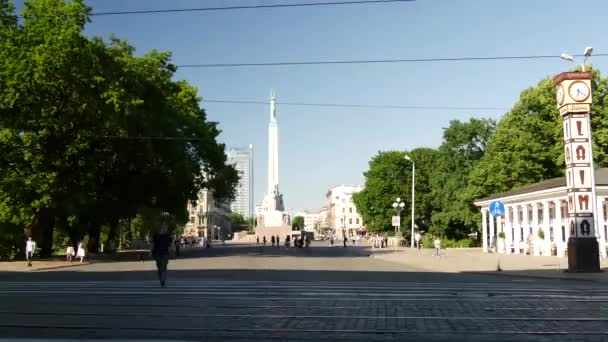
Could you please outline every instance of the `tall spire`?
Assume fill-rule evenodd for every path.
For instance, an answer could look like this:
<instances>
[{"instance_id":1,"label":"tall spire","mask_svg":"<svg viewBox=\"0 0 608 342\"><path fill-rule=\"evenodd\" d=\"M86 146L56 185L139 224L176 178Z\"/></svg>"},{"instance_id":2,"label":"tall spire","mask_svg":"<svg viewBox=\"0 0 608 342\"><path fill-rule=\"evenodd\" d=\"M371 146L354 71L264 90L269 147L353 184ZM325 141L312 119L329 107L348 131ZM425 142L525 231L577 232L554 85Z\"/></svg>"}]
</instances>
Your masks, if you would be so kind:
<instances>
[{"instance_id":1,"label":"tall spire","mask_svg":"<svg viewBox=\"0 0 608 342\"><path fill-rule=\"evenodd\" d=\"M272 123L276 123L276 108L275 97L275 93L273 89L271 89L270 104L270 122Z\"/></svg>"}]
</instances>

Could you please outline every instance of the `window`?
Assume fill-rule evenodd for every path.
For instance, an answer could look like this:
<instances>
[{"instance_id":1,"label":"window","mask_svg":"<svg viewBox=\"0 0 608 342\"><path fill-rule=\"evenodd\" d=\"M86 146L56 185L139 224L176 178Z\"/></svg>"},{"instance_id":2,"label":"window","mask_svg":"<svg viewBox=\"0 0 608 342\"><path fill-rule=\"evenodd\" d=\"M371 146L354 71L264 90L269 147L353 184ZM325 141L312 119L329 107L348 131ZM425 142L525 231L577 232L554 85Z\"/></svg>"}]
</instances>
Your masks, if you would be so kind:
<instances>
[{"instance_id":1,"label":"window","mask_svg":"<svg viewBox=\"0 0 608 342\"><path fill-rule=\"evenodd\" d=\"M518 223L522 224L523 222L523 212L523 208L521 208L522 209L521 211L520 208L518 208L517 210L518 214Z\"/></svg>"},{"instance_id":2,"label":"window","mask_svg":"<svg viewBox=\"0 0 608 342\"><path fill-rule=\"evenodd\" d=\"M565 242L566 240L565 226L561 226L561 230L562 242Z\"/></svg>"},{"instance_id":3,"label":"window","mask_svg":"<svg viewBox=\"0 0 608 342\"><path fill-rule=\"evenodd\" d=\"M356 218L356 224L359 225L359 218Z\"/></svg>"},{"instance_id":4,"label":"window","mask_svg":"<svg viewBox=\"0 0 608 342\"><path fill-rule=\"evenodd\" d=\"M353 212L352 207L349 207L349 213L352 213Z\"/></svg>"},{"instance_id":5,"label":"window","mask_svg":"<svg viewBox=\"0 0 608 342\"><path fill-rule=\"evenodd\" d=\"M190 223L194 223L195 222L195 218L196 217L192 216L190 218Z\"/></svg>"},{"instance_id":6,"label":"window","mask_svg":"<svg viewBox=\"0 0 608 342\"><path fill-rule=\"evenodd\" d=\"M345 213L345 208L342 208L343 213Z\"/></svg>"},{"instance_id":7,"label":"window","mask_svg":"<svg viewBox=\"0 0 608 342\"><path fill-rule=\"evenodd\" d=\"M524 237L524 229L522 226L520 229L520 241L524 241L525 240Z\"/></svg>"},{"instance_id":8,"label":"window","mask_svg":"<svg viewBox=\"0 0 608 342\"><path fill-rule=\"evenodd\" d=\"M349 218L349 225L352 225L352 218Z\"/></svg>"},{"instance_id":9,"label":"window","mask_svg":"<svg viewBox=\"0 0 608 342\"><path fill-rule=\"evenodd\" d=\"M552 226L551 225L549 232L550 230L550 241L553 242L554 240L554 231Z\"/></svg>"},{"instance_id":10,"label":"window","mask_svg":"<svg viewBox=\"0 0 608 342\"><path fill-rule=\"evenodd\" d=\"M538 211L537 216L538 214L538 220L539 224L542 224L544 220L543 209L539 208Z\"/></svg>"}]
</instances>

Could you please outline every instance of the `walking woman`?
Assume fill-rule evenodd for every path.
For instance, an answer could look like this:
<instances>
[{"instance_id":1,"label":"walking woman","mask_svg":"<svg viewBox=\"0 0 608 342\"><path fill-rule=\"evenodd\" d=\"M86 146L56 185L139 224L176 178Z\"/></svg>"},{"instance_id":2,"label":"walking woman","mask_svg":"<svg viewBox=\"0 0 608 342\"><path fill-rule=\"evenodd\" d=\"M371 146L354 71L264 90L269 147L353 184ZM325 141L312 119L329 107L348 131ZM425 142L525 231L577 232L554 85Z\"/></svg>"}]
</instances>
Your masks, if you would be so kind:
<instances>
[{"instance_id":1,"label":"walking woman","mask_svg":"<svg viewBox=\"0 0 608 342\"><path fill-rule=\"evenodd\" d=\"M152 249L151 251L152 255L156 262L157 272L161 287L165 287L165 285L167 274L167 269L169 258L169 250L171 243L171 238L168 232L167 222L162 222L158 231L154 236Z\"/></svg>"},{"instance_id":2,"label":"walking woman","mask_svg":"<svg viewBox=\"0 0 608 342\"><path fill-rule=\"evenodd\" d=\"M80 263L82 263L85 256L85 252L83 243L81 240L78 245L76 257L77 255L77 258L80 258Z\"/></svg>"}]
</instances>

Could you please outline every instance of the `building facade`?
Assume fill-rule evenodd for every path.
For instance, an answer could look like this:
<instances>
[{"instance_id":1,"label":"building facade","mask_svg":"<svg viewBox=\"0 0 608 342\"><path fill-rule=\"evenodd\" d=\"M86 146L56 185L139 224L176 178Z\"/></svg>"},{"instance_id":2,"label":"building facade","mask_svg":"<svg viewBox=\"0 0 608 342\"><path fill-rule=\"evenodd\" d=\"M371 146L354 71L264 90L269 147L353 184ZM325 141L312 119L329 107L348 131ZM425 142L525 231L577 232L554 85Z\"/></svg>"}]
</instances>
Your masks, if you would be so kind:
<instances>
[{"instance_id":1,"label":"building facade","mask_svg":"<svg viewBox=\"0 0 608 342\"><path fill-rule=\"evenodd\" d=\"M343 185L332 188L325 194L328 201L329 210L328 221L329 226L333 231L335 236L340 238L344 235L348 237L352 236L355 234L364 234L366 230L362 218L358 213L355 205L352 200L353 194L363 190L363 186L350 186Z\"/></svg>"},{"instance_id":2,"label":"building facade","mask_svg":"<svg viewBox=\"0 0 608 342\"><path fill-rule=\"evenodd\" d=\"M568 213L576 203L568 203L566 177L561 177L529 185L503 193L493 195L475 202L476 206L480 207L482 215L482 244L484 252L494 252L511 254L548 255L567 256L567 244L571 233L567 223ZM607 249L608 235L608 169L603 168L595 171L596 195L596 201L591 200L587 203L577 203L581 205L595 206L596 229L595 234L600 247L600 255L605 258L608 253ZM505 216L498 218L492 216L489 210L489 206L495 199L503 202L505 206ZM503 232L504 239L500 237Z\"/></svg>"},{"instance_id":3,"label":"building facade","mask_svg":"<svg viewBox=\"0 0 608 342\"><path fill-rule=\"evenodd\" d=\"M188 203L187 208L189 216L189 221L185 226L184 235L191 237L205 237L212 240L222 240L230 239L232 233L230 219L230 206L225 203L217 203L214 198L212 192L207 190L203 190L199 192L197 201L194 203Z\"/></svg>"},{"instance_id":4,"label":"building facade","mask_svg":"<svg viewBox=\"0 0 608 342\"><path fill-rule=\"evenodd\" d=\"M319 223L320 215L319 213L312 213L307 211L303 211L295 214L294 217L301 216L304 218L304 228L303 230L307 232L314 232L316 227L318 227Z\"/></svg>"},{"instance_id":5,"label":"building facade","mask_svg":"<svg viewBox=\"0 0 608 342\"><path fill-rule=\"evenodd\" d=\"M234 200L230 204L231 211L240 214L246 218L251 218L253 213L251 212L253 203L251 186L253 185L251 172L252 160L252 148L238 148L227 150L228 163L234 165L239 174L240 178L239 182L237 186Z\"/></svg>"}]
</instances>

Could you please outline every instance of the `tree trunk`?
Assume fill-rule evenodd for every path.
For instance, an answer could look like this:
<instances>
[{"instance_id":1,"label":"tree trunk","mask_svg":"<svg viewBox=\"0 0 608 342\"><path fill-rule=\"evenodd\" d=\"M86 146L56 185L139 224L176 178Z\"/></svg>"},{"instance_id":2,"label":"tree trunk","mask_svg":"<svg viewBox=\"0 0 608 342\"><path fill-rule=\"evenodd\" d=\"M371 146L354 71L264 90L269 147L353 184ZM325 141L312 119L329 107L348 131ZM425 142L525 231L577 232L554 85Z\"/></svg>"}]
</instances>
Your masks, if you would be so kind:
<instances>
[{"instance_id":1,"label":"tree trunk","mask_svg":"<svg viewBox=\"0 0 608 342\"><path fill-rule=\"evenodd\" d=\"M101 226L97 223L90 223L89 226L89 238L87 246L87 249L89 253L98 253L99 247L99 243L101 230Z\"/></svg>"},{"instance_id":2,"label":"tree trunk","mask_svg":"<svg viewBox=\"0 0 608 342\"><path fill-rule=\"evenodd\" d=\"M36 245L41 257L48 257L52 255L53 251L53 242L54 218L49 208L40 208L36 213L31 231L33 241L36 241Z\"/></svg>"}]
</instances>

